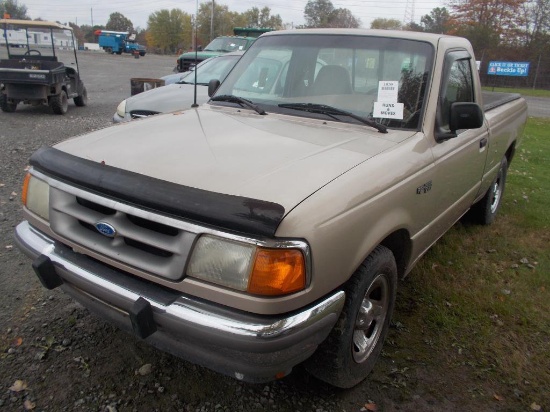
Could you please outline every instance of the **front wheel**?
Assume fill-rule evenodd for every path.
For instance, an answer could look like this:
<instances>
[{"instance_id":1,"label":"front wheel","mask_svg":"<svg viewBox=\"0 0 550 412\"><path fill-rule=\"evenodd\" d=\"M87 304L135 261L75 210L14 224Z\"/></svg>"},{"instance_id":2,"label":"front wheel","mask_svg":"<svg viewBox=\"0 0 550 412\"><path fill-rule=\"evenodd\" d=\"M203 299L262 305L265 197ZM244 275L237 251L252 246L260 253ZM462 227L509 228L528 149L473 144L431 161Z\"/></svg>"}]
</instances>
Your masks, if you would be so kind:
<instances>
[{"instance_id":1,"label":"front wheel","mask_svg":"<svg viewBox=\"0 0 550 412\"><path fill-rule=\"evenodd\" d=\"M51 106L53 112L56 114L62 115L66 113L68 109L68 98L66 92L62 90L58 95L53 95L55 96L50 97L50 108Z\"/></svg>"},{"instance_id":2,"label":"front wheel","mask_svg":"<svg viewBox=\"0 0 550 412\"><path fill-rule=\"evenodd\" d=\"M508 166L507 158L503 157L497 175L486 193L482 199L474 205L470 211L470 215L475 222L479 224L486 225L493 223L500 208L505 188Z\"/></svg>"},{"instance_id":3,"label":"front wheel","mask_svg":"<svg viewBox=\"0 0 550 412\"><path fill-rule=\"evenodd\" d=\"M397 271L395 259L392 252L384 246L378 246L366 259L347 282L344 288L346 295L346 302L338 321L326 340L321 344L316 352L306 364L307 370L316 377L332 385L343 388L351 388L366 378L374 366L382 349L383 343L388 332L392 313L395 303L397 284Z\"/></svg>"},{"instance_id":4,"label":"front wheel","mask_svg":"<svg viewBox=\"0 0 550 412\"><path fill-rule=\"evenodd\" d=\"M10 113L15 112L17 105L17 103L11 102L8 101L8 96L0 92L0 108L3 112Z\"/></svg>"}]
</instances>

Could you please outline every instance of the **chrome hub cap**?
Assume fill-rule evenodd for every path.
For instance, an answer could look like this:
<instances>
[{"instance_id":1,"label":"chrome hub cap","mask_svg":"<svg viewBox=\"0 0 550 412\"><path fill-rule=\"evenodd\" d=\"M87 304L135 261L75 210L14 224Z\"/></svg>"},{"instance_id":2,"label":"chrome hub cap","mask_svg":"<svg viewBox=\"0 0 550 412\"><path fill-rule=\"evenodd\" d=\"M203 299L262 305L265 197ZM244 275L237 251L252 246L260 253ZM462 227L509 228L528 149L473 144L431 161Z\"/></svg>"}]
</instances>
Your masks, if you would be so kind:
<instances>
[{"instance_id":1,"label":"chrome hub cap","mask_svg":"<svg viewBox=\"0 0 550 412\"><path fill-rule=\"evenodd\" d=\"M373 281L366 292L357 315L353 335L352 352L355 362L360 363L364 362L372 352L380 337L388 313L389 301L389 284L386 275L380 273Z\"/></svg>"}]
</instances>

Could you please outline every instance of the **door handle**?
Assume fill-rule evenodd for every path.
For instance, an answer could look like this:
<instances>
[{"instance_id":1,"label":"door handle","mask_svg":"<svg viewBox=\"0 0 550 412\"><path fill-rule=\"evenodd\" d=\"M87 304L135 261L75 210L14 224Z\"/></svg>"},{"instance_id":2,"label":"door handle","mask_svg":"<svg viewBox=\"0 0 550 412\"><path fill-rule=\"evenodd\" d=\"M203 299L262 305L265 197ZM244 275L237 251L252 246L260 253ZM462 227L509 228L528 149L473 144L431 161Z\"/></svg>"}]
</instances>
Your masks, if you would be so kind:
<instances>
[{"instance_id":1,"label":"door handle","mask_svg":"<svg viewBox=\"0 0 550 412\"><path fill-rule=\"evenodd\" d=\"M488 139L486 138L482 138L480 141L480 147L481 149L488 145Z\"/></svg>"}]
</instances>

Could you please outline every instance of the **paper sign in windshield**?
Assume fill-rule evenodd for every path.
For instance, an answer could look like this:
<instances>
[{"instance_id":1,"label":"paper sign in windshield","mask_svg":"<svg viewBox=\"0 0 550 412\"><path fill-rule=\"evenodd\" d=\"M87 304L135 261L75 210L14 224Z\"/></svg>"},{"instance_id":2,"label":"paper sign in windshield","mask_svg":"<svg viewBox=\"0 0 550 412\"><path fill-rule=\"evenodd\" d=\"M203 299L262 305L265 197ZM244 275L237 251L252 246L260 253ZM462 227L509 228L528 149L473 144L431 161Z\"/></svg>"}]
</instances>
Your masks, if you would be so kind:
<instances>
[{"instance_id":1,"label":"paper sign in windshield","mask_svg":"<svg viewBox=\"0 0 550 412\"><path fill-rule=\"evenodd\" d=\"M398 93L399 81L379 81L378 98L378 102L398 102Z\"/></svg>"},{"instance_id":2,"label":"paper sign in windshield","mask_svg":"<svg viewBox=\"0 0 550 412\"><path fill-rule=\"evenodd\" d=\"M380 102L374 102L374 106L373 115L374 118L381 118L394 119L403 120L404 103L400 103Z\"/></svg>"}]
</instances>

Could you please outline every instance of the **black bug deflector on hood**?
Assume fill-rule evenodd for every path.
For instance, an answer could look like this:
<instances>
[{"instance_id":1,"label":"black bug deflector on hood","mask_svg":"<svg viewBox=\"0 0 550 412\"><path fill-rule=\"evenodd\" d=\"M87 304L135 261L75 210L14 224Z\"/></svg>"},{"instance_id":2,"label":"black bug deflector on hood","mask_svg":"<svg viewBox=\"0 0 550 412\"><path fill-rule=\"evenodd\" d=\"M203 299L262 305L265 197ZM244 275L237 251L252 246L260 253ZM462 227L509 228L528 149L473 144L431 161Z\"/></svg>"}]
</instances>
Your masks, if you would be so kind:
<instances>
[{"instance_id":1,"label":"black bug deflector on hood","mask_svg":"<svg viewBox=\"0 0 550 412\"><path fill-rule=\"evenodd\" d=\"M31 156L30 163L33 167L47 175L119 201L150 210L219 228L253 235L273 237L285 213L284 207L276 203L244 197L217 193L191 187L184 186L106 165L75 156L50 147L42 147Z\"/></svg>"}]
</instances>

